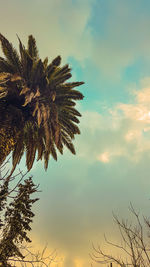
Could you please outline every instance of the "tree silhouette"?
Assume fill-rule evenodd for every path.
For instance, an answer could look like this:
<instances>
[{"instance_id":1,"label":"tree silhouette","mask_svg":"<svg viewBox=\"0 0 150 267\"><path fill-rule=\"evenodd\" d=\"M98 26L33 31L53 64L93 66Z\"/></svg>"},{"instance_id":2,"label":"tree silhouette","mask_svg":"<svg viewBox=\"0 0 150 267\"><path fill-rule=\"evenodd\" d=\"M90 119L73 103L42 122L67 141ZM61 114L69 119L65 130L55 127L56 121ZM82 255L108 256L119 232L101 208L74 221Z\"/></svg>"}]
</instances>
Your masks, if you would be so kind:
<instances>
[{"instance_id":1,"label":"tree silhouette","mask_svg":"<svg viewBox=\"0 0 150 267\"><path fill-rule=\"evenodd\" d=\"M12 258L17 257L21 259L25 259L18 246L24 242L31 242L31 241L27 234L31 229L31 225L34 215L32 211L32 206L39 198L31 198L32 194L37 192L38 187L33 184L32 177L30 177L27 179L23 180L26 174L23 175L21 171L13 177L5 177L6 173L1 179L0 192L0 260L1 266L12 266L8 263ZM11 185L12 181L19 175L20 180L14 185ZM2 169L5 164L0 168Z\"/></svg>"},{"instance_id":2,"label":"tree silhouette","mask_svg":"<svg viewBox=\"0 0 150 267\"><path fill-rule=\"evenodd\" d=\"M29 171L31 169L37 152L37 160L44 158L45 169L47 169L50 155L57 161L57 149L62 155L64 146L65 146L75 155L75 149L72 142L76 134L81 134L77 125L79 122L78 116L82 115L75 109L76 101L83 99L83 94L73 88L83 84L83 82L66 82L71 76L71 70L68 65L60 67L61 60L60 56L56 57L51 63L48 63L48 58L40 59L35 39L31 34L28 38L28 44L26 49L19 38L19 54L10 42L0 33L0 40L4 57L0 57L0 164L2 164L11 151L12 155L13 170L17 166L25 150L26 154L26 164Z\"/></svg>"},{"instance_id":3,"label":"tree silhouette","mask_svg":"<svg viewBox=\"0 0 150 267\"><path fill-rule=\"evenodd\" d=\"M150 266L150 249L149 240L150 226L150 222L148 218L144 217L143 218L143 223L142 221L139 213L135 211L135 210L131 203L129 208L133 217L134 218L136 223L135 224L131 223L127 220L122 219L121 221L116 215L113 216L114 218L115 223L119 229L119 230L121 237L121 243L119 244L114 243L109 241L105 235L105 240L108 245L109 245L111 250L112 247L116 249L118 255L118 249L120 256L118 257L113 255L108 252L107 254L100 246L95 247L93 244L93 251L91 255L91 258L96 262L100 264L116 263L118 266L125 267L129 266L138 267L143 267ZM109 251L109 248L106 250Z\"/></svg>"}]
</instances>

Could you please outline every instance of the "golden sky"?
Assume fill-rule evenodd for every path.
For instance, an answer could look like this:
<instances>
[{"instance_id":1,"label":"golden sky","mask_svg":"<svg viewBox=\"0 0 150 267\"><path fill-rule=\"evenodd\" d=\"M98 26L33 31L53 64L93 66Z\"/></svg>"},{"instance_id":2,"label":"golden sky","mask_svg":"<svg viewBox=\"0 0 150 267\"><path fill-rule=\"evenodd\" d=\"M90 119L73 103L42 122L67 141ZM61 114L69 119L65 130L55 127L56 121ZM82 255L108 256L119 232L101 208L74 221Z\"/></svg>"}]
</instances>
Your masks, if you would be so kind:
<instances>
[{"instance_id":1,"label":"golden sky","mask_svg":"<svg viewBox=\"0 0 150 267\"><path fill-rule=\"evenodd\" d=\"M41 190L40 199L34 208L36 214L32 229L33 245L41 248L47 243L50 251L56 249L58 253L58 258L62 260L57 266L62 267L90 267L91 261L89 254L92 250L92 243L103 243L103 234L105 233L114 240L118 240L118 235L113 225L112 210L119 216L124 217L128 216L129 201L146 216L149 212L150 184L149 170L150 154L150 64L150 17L149 12L150 2L145 0L130 1L108 0L42 0L0 0L1 6L1 15L0 19L1 33L17 47L18 43L16 33L25 44L28 34L35 36L41 58L48 56L50 60L61 54L64 63L69 63L72 68L73 80L85 81L85 85L80 89L85 96L84 100L77 105L82 115L80 126L82 134L76 138L75 143L77 153L76 157L65 151L64 155L58 158L58 162L50 161L47 173L43 169L43 164L39 162L35 164L31 172L33 174L35 183L40 183ZM19 166L25 168L24 159ZM93 267L100 266L93 263Z\"/></svg>"}]
</instances>

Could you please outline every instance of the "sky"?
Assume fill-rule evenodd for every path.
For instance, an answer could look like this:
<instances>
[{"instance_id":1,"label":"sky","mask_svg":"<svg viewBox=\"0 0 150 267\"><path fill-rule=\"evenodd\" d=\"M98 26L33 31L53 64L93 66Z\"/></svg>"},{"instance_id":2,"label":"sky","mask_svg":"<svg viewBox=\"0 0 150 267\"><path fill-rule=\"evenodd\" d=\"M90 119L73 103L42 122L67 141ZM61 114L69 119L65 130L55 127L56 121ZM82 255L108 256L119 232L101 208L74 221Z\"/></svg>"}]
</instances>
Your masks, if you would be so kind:
<instances>
[{"instance_id":1,"label":"sky","mask_svg":"<svg viewBox=\"0 0 150 267\"><path fill-rule=\"evenodd\" d=\"M103 245L105 232L111 240L118 240L118 234L113 225L112 212L123 218L128 217L128 208L130 201L143 215L149 215L150 201L150 73L150 2L146 0L52 0L0 0L1 8L0 24L2 34L12 42L17 49L18 45L17 34L23 42L27 43L27 36L32 33L37 41L40 56L43 58L48 56L50 61L58 55L62 55L62 64L69 63L72 69L72 80L86 82L79 89L85 96L83 101L78 102L77 107L82 115L80 123L81 135L77 136L74 143L76 148L76 157L66 150L63 156L59 156L57 163L51 158L47 172L44 171L43 162L36 162L31 172L35 183L40 183L40 200L35 205L34 210L36 214L32 228L33 245L40 249L46 244L50 251L56 248L58 255L58 263L52 266L65 267L86 267L91 266L91 260L89 255L92 251L92 243ZM25 169L25 163L23 159L20 166ZM93 267L101 266L93 262Z\"/></svg>"}]
</instances>

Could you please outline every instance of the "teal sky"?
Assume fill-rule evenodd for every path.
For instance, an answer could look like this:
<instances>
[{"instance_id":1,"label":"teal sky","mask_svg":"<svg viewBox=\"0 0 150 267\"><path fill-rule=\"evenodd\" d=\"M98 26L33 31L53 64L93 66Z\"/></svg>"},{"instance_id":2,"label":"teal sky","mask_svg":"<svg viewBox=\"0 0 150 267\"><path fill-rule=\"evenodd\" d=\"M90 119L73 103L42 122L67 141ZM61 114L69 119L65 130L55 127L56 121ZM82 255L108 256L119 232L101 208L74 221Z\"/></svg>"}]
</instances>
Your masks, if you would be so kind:
<instances>
[{"instance_id":1,"label":"teal sky","mask_svg":"<svg viewBox=\"0 0 150 267\"><path fill-rule=\"evenodd\" d=\"M50 250L57 248L58 254L64 260L58 267L85 267L90 266L91 261L88 254L92 251L92 242L102 244L104 232L115 241L118 237L113 228L112 211L122 217L127 216L129 203L130 202L145 215L149 215L150 200L150 85L150 2L146 0L45 0L0 0L1 6L1 15L0 19L1 31L17 48L18 44L16 34L18 34L21 40L25 43L29 34L33 34L36 38L41 58L48 56L50 60L59 54L63 57L62 64L69 63L72 68L73 80L85 81L85 85L79 87L85 96L83 101L76 104L82 115L80 126L82 134L76 138L75 143L77 155L73 156L65 150L64 157L60 156L57 162L50 160L47 172L43 171L43 162L35 163L32 173L36 183L40 183L41 192L40 200L35 206L36 217L34 221L32 234L34 242L38 246L48 244ZM23 159L20 166L24 169L25 164ZM94 267L99 265L93 264Z\"/></svg>"}]
</instances>

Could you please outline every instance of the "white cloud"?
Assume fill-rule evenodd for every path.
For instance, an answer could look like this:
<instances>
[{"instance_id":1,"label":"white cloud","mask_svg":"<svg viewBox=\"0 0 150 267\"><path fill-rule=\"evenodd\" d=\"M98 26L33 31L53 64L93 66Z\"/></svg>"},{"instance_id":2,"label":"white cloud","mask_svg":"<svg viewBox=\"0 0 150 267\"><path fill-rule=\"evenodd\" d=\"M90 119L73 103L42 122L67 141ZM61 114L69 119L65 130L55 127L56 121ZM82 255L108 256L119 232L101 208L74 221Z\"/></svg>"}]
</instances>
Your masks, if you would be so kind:
<instances>
[{"instance_id":1,"label":"white cloud","mask_svg":"<svg viewBox=\"0 0 150 267\"><path fill-rule=\"evenodd\" d=\"M111 163L113 159L121 156L126 157L135 162L139 161L143 154L150 149L150 105L149 107L150 99L150 82L149 86L141 88L142 89L136 91L132 91L133 103L128 104L122 103L118 103L110 110L108 109L103 115L96 112L91 112L87 111L82 113L83 117L81 121L81 131L82 133L76 146L78 148L77 155L87 159L90 164L97 160L104 163ZM144 83L144 79L141 83L142 86ZM147 82L150 81L148 78L146 78Z\"/></svg>"},{"instance_id":2,"label":"white cloud","mask_svg":"<svg viewBox=\"0 0 150 267\"><path fill-rule=\"evenodd\" d=\"M97 159L100 161L104 163L108 163L110 160L110 156L109 152L105 151L107 152L101 153L103 154L98 155Z\"/></svg>"}]
</instances>

